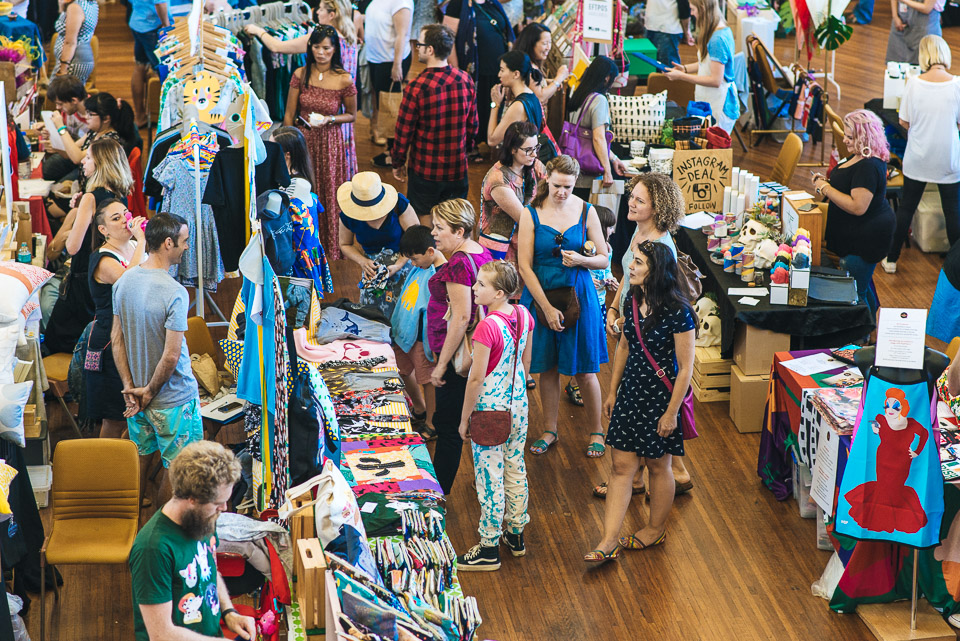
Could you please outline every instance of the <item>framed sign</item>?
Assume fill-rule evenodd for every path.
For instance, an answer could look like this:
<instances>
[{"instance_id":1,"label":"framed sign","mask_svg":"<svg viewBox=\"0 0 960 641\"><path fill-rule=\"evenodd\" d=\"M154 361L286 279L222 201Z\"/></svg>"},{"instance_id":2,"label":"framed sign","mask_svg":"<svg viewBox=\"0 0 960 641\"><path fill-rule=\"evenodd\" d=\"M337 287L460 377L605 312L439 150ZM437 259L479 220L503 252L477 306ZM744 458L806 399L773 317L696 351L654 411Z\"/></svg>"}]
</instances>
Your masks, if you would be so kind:
<instances>
[{"instance_id":1,"label":"framed sign","mask_svg":"<svg viewBox=\"0 0 960 641\"><path fill-rule=\"evenodd\" d=\"M703 150L678 150L673 155L673 178L683 193L687 214L699 211L722 212L724 187L730 186L732 162L732 149Z\"/></svg>"},{"instance_id":2,"label":"framed sign","mask_svg":"<svg viewBox=\"0 0 960 641\"><path fill-rule=\"evenodd\" d=\"M597 43L613 44L614 3L610 0L580 0L582 8L583 26L583 36L584 40Z\"/></svg>"}]
</instances>

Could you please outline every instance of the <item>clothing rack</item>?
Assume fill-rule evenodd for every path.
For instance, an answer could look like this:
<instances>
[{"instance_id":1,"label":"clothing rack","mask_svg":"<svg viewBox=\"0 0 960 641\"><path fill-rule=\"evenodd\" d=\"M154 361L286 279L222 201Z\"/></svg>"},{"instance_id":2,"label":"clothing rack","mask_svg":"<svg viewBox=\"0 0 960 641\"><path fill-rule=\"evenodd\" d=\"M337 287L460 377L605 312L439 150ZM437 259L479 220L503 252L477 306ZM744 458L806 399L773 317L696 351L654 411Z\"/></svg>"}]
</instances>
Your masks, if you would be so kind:
<instances>
[{"instance_id":1,"label":"clothing rack","mask_svg":"<svg viewBox=\"0 0 960 641\"><path fill-rule=\"evenodd\" d=\"M260 25L278 22L287 19L297 22L306 22L311 20L311 11L308 3L302 0L292 0L287 2L253 6L242 9L224 10L219 11L206 18L210 23L229 30L234 34L238 33L248 24L255 24Z\"/></svg>"}]
</instances>

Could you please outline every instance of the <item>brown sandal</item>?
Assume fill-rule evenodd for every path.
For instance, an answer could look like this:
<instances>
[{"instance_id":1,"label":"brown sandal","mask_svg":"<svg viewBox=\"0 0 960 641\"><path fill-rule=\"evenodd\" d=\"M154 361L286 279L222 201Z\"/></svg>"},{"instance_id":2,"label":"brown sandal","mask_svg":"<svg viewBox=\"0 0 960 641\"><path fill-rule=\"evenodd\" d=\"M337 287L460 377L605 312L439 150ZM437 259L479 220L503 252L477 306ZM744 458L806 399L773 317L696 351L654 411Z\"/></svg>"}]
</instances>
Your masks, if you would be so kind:
<instances>
[{"instance_id":1,"label":"brown sandal","mask_svg":"<svg viewBox=\"0 0 960 641\"><path fill-rule=\"evenodd\" d=\"M593 496L600 499L605 499L607 494L608 482L604 482L593 488ZM635 485L632 489L632 494L633 496L645 494L646 490L644 486L636 487Z\"/></svg>"}]
</instances>

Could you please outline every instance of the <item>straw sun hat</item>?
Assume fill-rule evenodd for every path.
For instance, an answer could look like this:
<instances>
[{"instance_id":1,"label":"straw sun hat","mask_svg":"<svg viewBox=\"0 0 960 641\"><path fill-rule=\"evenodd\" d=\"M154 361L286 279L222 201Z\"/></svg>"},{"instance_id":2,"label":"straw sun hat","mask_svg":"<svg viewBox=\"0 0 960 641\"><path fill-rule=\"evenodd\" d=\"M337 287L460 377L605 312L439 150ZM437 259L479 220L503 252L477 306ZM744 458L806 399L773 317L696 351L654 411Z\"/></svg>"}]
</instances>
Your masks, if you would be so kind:
<instances>
[{"instance_id":1,"label":"straw sun hat","mask_svg":"<svg viewBox=\"0 0 960 641\"><path fill-rule=\"evenodd\" d=\"M352 219L362 221L371 221L384 217L395 208L398 201L398 192L392 185L382 183L379 175L375 172L361 172L354 175L353 179L340 186L337 191L337 199L343 214Z\"/></svg>"}]
</instances>

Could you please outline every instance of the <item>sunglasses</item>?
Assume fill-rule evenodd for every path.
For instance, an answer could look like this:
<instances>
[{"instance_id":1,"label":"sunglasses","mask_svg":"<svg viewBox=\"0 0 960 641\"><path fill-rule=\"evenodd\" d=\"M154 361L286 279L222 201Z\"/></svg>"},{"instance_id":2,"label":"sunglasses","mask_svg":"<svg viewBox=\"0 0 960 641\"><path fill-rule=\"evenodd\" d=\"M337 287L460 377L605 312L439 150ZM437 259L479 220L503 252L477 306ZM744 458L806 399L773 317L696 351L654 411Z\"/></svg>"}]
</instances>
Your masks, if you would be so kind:
<instances>
[{"instance_id":1,"label":"sunglasses","mask_svg":"<svg viewBox=\"0 0 960 641\"><path fill-rule=\"evenodd\" d=\"M532 147L522 147L518 149L520 151L524 153L529 156L535 155L540 149L542 145L538 144Z\"/></svg>"},{"instance_id":2,"label":"sunglasses","mask_svg":"<svg viewBox=\"0 0 960 641\"><path fill-rule=\"evenodd\" d=\"M552 251L552 255L556 258L561 256L561 254L563 239L564 238L562 234L557 234L554 240L556 244Z\"/></svg>"},{"instance_id":3,"label":"sunglasses","mask_svg":"<svg viewBox=\"0 0 960 641\"><path fill-rule=\"evenodd\" d=\"M638 247L639 250L646 254L649 254L653 252L655 247L655 242L647 240L639 244Z\"/></svg>"}]
</instances>

